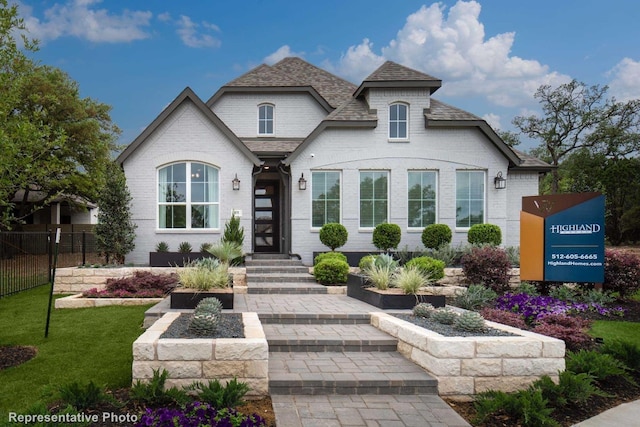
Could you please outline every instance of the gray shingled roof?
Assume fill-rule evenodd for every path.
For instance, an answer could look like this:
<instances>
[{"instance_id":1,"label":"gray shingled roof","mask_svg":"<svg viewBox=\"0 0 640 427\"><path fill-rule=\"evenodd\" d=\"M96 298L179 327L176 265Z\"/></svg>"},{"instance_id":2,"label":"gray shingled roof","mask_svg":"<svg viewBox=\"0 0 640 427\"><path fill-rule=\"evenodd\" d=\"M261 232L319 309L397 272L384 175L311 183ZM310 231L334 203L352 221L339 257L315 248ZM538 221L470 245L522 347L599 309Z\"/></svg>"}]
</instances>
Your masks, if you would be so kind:
<instances>
[{"instance_id":1,"label":"gray shingled roof","mask_svg":"<svg viewBox=\"0 0 640 427\"><path fill-rule=\"evenodd\" d=\"M351 83L296 57L288 57L271 66L263 64L226 84L222 89L233 88L312 88L334 109L350 99L357 86Z\"/></svg>"},{"instance_id":2,"label":"gray shingled roof","mask_svg":"<svg viewBox=\"0 0 640 427\"><path fill-rule=\"evenodd\" d=\"M512 147L512 149L516 154L523 162L518 166L522 168L535 169L539 169L542 171L549 171L555 167L533 156L516 149Z\"/></svg>"},{"instance_id":3,"label":"gray shingled roof","mask_svg":"<svg viewBox=\"0 0 640 427\"><path fill-rule=\"evenodd\" d=\"M437 78L427 74L398 64L392 61L387 61L367 77L363 81L382 81L386 82L395 81L422 81L420 82L430 81L441 85L441 80Z\"/></svg>"},{"instance_id":4,"label":"gray shingled roof","mask_svg":"<svg viewBox=\"0 0 640 427\"><path fill-rule=\"evenodd\" d=\"M272 153L287 154L292 152L302 143L302 139L290 140L284 140L263 138L261 139L242 139L243 142L252 153Z\"/></svg>"},{"instance_id":5,"label":"gray shingled roof","mask_svg":"<svg viewBox=\"0 0 640 427\"><path fill-rule=\"evenodd\" d=\"M325 120L330 121L377 121L377 115L374 110L372 113L365 100L351 98L327 116Z\"/></svg>"},{"instance_id":6,"label":"gray shingled roof","mask_svg":"<svg viewBox=\"0 0 640 427\"><path fill-rule=\"evenodd\" d=\"M432 98L430 99L430 108L426 113L427 120L448 121L482 121L483 119L473 114Z\"/></svg>"}]
</instances>

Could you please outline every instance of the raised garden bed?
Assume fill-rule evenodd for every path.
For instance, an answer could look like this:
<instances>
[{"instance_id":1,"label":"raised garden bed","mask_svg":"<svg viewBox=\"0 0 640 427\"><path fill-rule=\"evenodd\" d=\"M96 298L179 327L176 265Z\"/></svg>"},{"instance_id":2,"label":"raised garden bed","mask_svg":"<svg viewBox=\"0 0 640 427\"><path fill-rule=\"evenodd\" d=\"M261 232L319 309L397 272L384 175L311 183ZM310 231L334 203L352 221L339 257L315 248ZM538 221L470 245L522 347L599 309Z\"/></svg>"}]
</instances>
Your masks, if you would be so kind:
<instances>
[{"instance_id":1,"label":"raised garden bed","mask_svg":"<svg viewBox=\"0 0 640 427\"><path fill-rule=\"evenodd\" d=\"M557 380L559 372L565 369L565 343L561 340L488 321L487 326L513 334L515 336L494 336L448 337L405 321L385 313L371 313L371 324L381 330L398 339L398 351L407 358L423 368L438 379L438 390L440 395L455 399L469 400L473 395L490 390L498 390L509 392L525 388L544 375L549 375L552 379Z\"/></svg>"},{"instance_id":2,"label":"raised garden bed","mask_svg":"<svg viewBox=\"0 0 640 427\"><path fill-rule=\"evenodd\" d=\"M360 300L381 309L412 309L417 303L424 302L429 303L436 307L444 307L446 303L446 297L442 295L417 294L417 295L379 291L366 285L365 277L353 274L349 274L347 280L347 296Z\"/></svg>"},{"instance_id":3,"label":"raised garden bed","mask_svg":"<svg viewBox=\"0 0 640 427\"><path fill-rule=\"evenodd\" d=\"M153 371L165 369L170 374L165 386L184 387L198 381L206 383L210 380L217 379L224 383L234 378L249 385L250 389L249 396L268 396L268 344L257 313L249 312L242 313L244 338L159 338L181 314L177 312L169 312L153 324L133 344L132 381L149 381L153 376Z\"/></svg>"},{"instance_id":4,"label":"raised garden bed","mask_svg":"<svg viewBox=\"0 0 640 427\"><path fill-rule=\"evenodd\" d=\"M172 291L170 295L170 309L194 309L201 300L205 298L215 297L221 301L224 309L233 309L234 299L234 292L232 287L227 288L215 289L207 291L202 291L185 288L177 288Z\"/></svg>"},{"instance_id":5,"label":"raised garden bed","mask_svg":"<svg viewBox=\"0 0 640 427\"><path fill-rule=\"evenodd\" d=\"M162 301L165 298L86 298L82 296L82 293L61 298L55 299L55 308L81 308L98 307L116 305L142 305L155 304Z\"/></svg>"}]
</instances>

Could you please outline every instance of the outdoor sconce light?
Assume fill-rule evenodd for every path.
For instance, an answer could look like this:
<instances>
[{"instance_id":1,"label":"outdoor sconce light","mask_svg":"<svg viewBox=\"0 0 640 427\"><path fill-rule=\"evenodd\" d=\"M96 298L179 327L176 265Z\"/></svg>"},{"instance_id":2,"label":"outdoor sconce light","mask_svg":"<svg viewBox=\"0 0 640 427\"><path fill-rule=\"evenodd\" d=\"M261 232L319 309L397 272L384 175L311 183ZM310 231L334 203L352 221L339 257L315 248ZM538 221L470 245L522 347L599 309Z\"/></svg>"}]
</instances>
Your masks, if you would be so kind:
<instances>
[{"instance_id":1,"label":"outdoor sconce light","mask_svg":"<svg viewBox=\"0 0 640 427\"><path fill-rule=\"evenodd\" d=\"M505 189L506 187L506 178L504 178L501 171L499 171L494 179L494 184L496 189Z\"/></svg>"},{"instance_id":2,"label":"outdoor sconce light","mask_svg":"<svg viewBox=\"0 0 640 427\"><path fill-rule=\"evenodd\" d=\"M237 176L237 172L235 175L235 178L232 180L233 190L236 191L240 189L240 181Z\"/></svg>"},{"instance_id":3,"label":"outdoor sconce light","mask_svg":"<svg viewBox=\"0 0 640 427\"><path fill-rule=\"evenodd\" d=\"M300 178L298 181L299 186L299 190L306 190L307 186L307 182L305 178L304 179L304 174L302 173Z\"/></svg>"}]
</instances>

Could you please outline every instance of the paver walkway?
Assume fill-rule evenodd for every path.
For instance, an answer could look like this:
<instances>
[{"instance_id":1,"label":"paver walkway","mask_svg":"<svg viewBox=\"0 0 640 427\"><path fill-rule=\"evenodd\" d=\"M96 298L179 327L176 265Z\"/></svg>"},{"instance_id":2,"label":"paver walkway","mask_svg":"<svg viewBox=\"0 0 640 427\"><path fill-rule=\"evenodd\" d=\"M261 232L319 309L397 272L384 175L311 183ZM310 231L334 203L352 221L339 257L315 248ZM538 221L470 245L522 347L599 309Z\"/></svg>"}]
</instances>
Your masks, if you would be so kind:
<instances>
[{"instance_id":1,"label":"paver walkway","mask_svg":"<svg viewBox=\"0 0 640 427\"><path fill-rule=\"evenodd\" d=\"M381 310L345 295L326 294L326 288L309 280L310 275L291 262L280 262L259 261L256 266L249 261L247 271L248 294L235 294L234 311L253 311L259 314L270 347L269 366L270 390L278 427L345 426L442 426L470 426L467 422L448 406L437 394L437 382L433 377L398 353L396 340L371 326L368 313ZM279 283L276 276L283 274L284 281ZM283 268L285 263L293 269Z\"/></svg>"}]
</instances>

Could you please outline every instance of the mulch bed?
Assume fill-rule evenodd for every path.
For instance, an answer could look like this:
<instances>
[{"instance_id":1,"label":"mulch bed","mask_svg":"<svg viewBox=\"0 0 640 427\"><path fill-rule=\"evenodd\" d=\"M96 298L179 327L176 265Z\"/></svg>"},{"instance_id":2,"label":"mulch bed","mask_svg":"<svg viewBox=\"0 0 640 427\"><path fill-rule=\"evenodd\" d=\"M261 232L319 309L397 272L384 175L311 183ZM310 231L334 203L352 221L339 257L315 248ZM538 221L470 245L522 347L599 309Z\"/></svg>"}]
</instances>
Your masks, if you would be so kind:
<instances>
[{"instance_id":1,"label":"mulch bed","mask_svg":"<svg viewBox=\"0 0 640 427\"><path fill-rule=\"evenodd\" d=\"M16 366L26 362L36 356L37 352L36 347L26 346L0 346L0 370L1 370Z\"/></svg>"}]
</instances>

